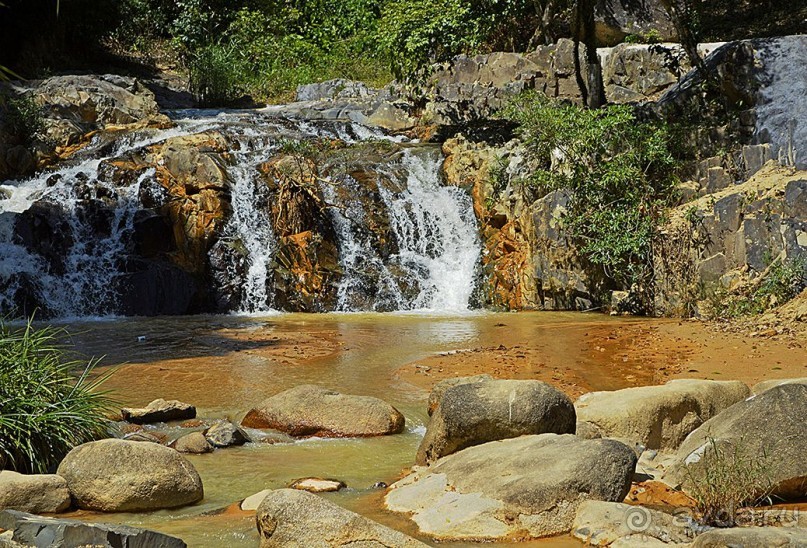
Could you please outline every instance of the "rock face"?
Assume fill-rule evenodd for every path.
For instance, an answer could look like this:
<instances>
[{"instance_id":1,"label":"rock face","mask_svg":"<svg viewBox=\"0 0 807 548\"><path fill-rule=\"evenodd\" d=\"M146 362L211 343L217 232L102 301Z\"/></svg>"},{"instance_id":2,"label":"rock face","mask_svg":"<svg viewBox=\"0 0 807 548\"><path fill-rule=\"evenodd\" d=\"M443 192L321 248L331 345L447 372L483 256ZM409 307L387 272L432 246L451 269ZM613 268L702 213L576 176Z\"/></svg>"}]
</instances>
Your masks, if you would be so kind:
<instances>
[{"instance_id":1,"label":"rock face","mask_svg":"<svg viewBox=\"0 0 807 548\"><path fill-rule=\"evenodd\" d=\"M66 479L73 500L79 508L108 512L143 511L182 506L195 503L203 498L204 494L201 479L192 464L174 450L158 444L132 442L114 439L107 439L78 446L67 455L58 468L58 474Z\"/></svg>"},{"instance_id":2,"label":"rock face","mask_svg":"<svg viewBox=\"0 0 807 548\"><path fill-rule=\"evenodd\" d=\"M807 385L807 377L801 377L803 378L781 379L769 380L760 382L752 387L752 393L756 395L781 385L794 384L802 384Z\"/></svg>"},{"instance_id":3,"label":"rock face","mask_svg":"<svg viewBox=\"0 0 807 548\"><path fill-rule=\"evenodd\" d=\"M532 434L573 434L575 430L575 412L572 402L565 394L543 382L526 380L484 380L479 382L469 382L450 387L444 391L427 427L426 433L417 452L416 463L420 465L430 465L440 458L466 448L492 441Z\"/></svg>"},{"instance_id":4,"label":"rock face","mask_svg":"<svg viewBox=\"0 0 807 548\"><path fill-rule=\"evenodd\" d=\"M181 453L200 454L208 453L214 451L214 446L210 444L202 432L193 432L177 439L169 446Z\"/></svg>"},{"instance_id":5,"label":"rock face","mask_svg":"<svg viewBox=\"0 0 807 548\"><path fill-rule=\"evenodd\" d=\"M692 545L693 548L715 548L738 547L765 546L781 548L795 548L807 546L807 529L801 528L755 527L720 529L709 531L698 537Z\"/></svg>"},{"instance_id":6,"label":"rock face","mask_svg":"<svg viewBox=\"0 0 807 548\"><path fill-rule=\"evenodd\" d=\"M345 546L362 546L382 548L406 548L425 547L426 545L414 539L333 504L318 496L307 492L290 489L273 490L264 498L257 511L256 518L262 548L290 546L304 546L314 548L331 548Z\"/></svg>"},{"instance_id":7,"label":"rock face","mask_svg":"<svg viewBox=\"0 0 807 548\"><path fill-rule=\"evenodd\" d=\"M656 275L656 308L661 313L672 315L691 307L698 299L697 287L719 287L733 289L766 270L772 258L789 262L807 254L807 179L804 172L792 171L769 162L743 184L733 184L678 207L671 214L669 223L663 228L665 237L661 245L656 247L654 260ZM722 167L711 167L708 171L722 170Z\"/></svg>"},{"instance_id":8,"label":"rock face","mask_svg":"<svg viewBox=\"0 0 807 548\"><path fill-rule=\"evenodd\" d=\"M429 395L428 402L428 413L430 417L437 408L443 396L448 389L461 384L480 382L485 382L495 380L489 374L481 374L476 376L449 378L444 380L434 385Z\"/></svg>"},{"instance_id":9,"label":"rock face","mask_svg":"<svg viewBox=\"0 0 807 548\"><path fill-rule=\"evenodd\" d=\"M654 539L673 544L688 544L697 533L692 529L683 525L683 521L672 515L642 507L620 503L596 501L585 501L579 505L572 527L572 535L588 545L599 546L607 546L635 535L640 535L645 539Z\"/></svg>"},{"instance_id":10,"label":"rock face","mask_svg":"<svg viewBox=\"0 0 807 548\"><path fill-rule=\"evenodd\" d=\"M174 400L167 401L163 399L157 399L148 404L145 408L123 408L121 411L122 416L125 421L137 424L146 424L191 419L196 418L196 408L189 404Z\"/></svg>"},{"instance_id":11,"label":"rock face","mask_svg":"<svg viewBox=\"0 0 807 548\"><path fill-rule=\"evenodd\" d=\"M58 513L70 508L70 495L66 481L58 475L25 475L6 470L0 470L0 509L8 509L36 513Z\"/></svg>"},{"instance_id":12,"label":"rock face","mask_svg":"<svg viewBox=\"0 0 807 548\"><path fill-rule=\"evenodd\" d=\"M521 537L543 537L570 531L578 505L585 500L621 501L627 494L636 463L635 453L622 443L612 440L583 440L571 435L542 434L498 441L472 447L443 458L427 469L420 469L392 486L385 500L388 509L409 514L422 532L443 540L491 540L513 535Z\"/></svg>"},{"instance_id":13,"label":"rock face","mask_svg":"<svg viewBox=\"0 0 807 548\"><path fill-rule=\"evenodd\" d=\"M700 426L707 420L749 395L750 391L746 385L738 381L714 381L681 379L669 381L666 385L631 388L610 392L596 392L582 395L575 404L578 420L591 426L604 437L622 438L638 442L648 449L676 450L688 434Z\"/></svg>"},{"instance_id":14,"label":"rock face","mask_svg":"<svg viewBox=\"0 0 807 548\"><path fill-rule=\"evenodd\" d=\"M219 421L205 431L204 436L209 443L216 447L240 446L250 441L249 436L242 429L228 421Z\"/></svg>"},{"instance_id":15,"label":"rock face","mask_svg":"<svg viewBox=\"0 0 807 548\"><path fill-rule=\"evenodd\" d=\"M688 436L675 455L675 460L664 480L673 484L687 486L687 467L691 467L694 474L715 465L716 456L713 445L730 454L738 453L742 459L761 463L767 477L757 479L771 482L770 495L783 498L802 498L807 490L807 461L803 458L807 451L807 431L804 427L805 406L807 406L807 385L790 384L776 387L737 403L706 422Z\"/></svg>"},{"instance_id":16,"label":"rock face","mask_svg":"<svg viewBox=\"0 0 807 548\"><path fill-rule=\"evenodd\" d=\"M345 395L313 385L302 385L269 397L257 408L251 410L242 421L242 425L250 428L273 429L296 436L345 437L358 437L375 436L400 433L404 427L404 417L397 409L377 398L365 396Z\"/></svg>"},{"instance_id":17,"label":"rock face","mask_svg":"<svg viewBox=\"0 0 807 548\"><path fill-rule=\"evenodd\" d=\"M12 540L19 546L43 548L54 546L91 546L95 548L186 548L186 544L178 538L153 531L122 525L88 524L73 520L47 518L25 513L12 511L0 512L0 529L4 529L12 532ZM4 546L0 540L0 545Z\"/></svg>"}]
</instances>

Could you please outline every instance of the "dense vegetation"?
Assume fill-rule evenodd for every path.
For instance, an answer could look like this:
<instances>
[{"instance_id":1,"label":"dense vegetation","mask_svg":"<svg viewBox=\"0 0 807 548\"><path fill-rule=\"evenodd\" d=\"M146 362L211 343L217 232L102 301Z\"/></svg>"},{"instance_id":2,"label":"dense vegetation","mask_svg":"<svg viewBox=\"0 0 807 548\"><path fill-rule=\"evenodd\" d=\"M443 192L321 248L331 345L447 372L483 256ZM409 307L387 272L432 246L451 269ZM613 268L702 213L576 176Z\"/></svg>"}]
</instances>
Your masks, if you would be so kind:
<instances>
[{"instance_id":1,"label":"dense vegetation","mask_svg":"<svg viewBox=\"0 0 807 548\"><path fill-rule=\"evenodd\" d=\"M564 219L565 225L587 259L602 268L607 275L624 288L633 288L637 294L645 294L652 275L651 246L666 209L672 203L676 162L670 150L671 137L668 128L660 122L639 120L631 106L617 105L595 110L548 100L534 92L521 96L506 109L503 115L520 123L519 133L536 168L525 183L538 190L540 194L559 189L571 189L569 209Z\"/></svg>"},{"instance_id":2,"label":"dense vegetation","mask_svg":"<svg viewBox=\"0 0 807 548\"><path fill-rule=\"evenodd\" d=\"M49 327L37 329L29 322L26 326L16 329L0 323L0 461L6 462L4 467L26 473L46 473L53 470L69 451L77 445L106 436L107 421L105 415L110 406L110 400L99 388L105 377L90 378L95 362L83 363L70 359L58 341L65 333Z\"/></svg>"}]
</instances>

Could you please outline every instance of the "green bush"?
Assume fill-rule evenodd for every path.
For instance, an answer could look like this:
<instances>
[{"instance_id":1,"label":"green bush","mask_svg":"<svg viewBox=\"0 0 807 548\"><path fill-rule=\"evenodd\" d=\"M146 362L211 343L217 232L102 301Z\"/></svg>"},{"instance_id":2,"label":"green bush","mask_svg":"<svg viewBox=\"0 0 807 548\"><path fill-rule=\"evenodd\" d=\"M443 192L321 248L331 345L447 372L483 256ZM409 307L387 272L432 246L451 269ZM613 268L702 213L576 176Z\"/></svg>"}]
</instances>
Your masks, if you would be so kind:
<instances>
[{"instance_id":1,"label":"green bush","mask_svg":"<svg viewBox=\"0 0 807 548\"><path fill-rule=\"evenodd\" d=\"M501 115L520 124L518 131L527 148L531 162L538 166L527 183L542 193L565 188L572 192L569 207L563 219L564 225L587 259L603 268L604 273L626 289L633 288L644 294L652 277L651 244L667 208L673 201L676 163L670 151L670 137L667 127L660 123L640 120L630 106L621 105L593 110L549 100L536 93L526 93L514 100Z\"/></svg>"},{"instance_id":2,"label":"green bush","mask_svg":"<svg viewBox=\"0 0 807 548\"><path fill-rule=\"evenodd\" d=\"M189 62L189 78L191 91L195 96L200 105L204 107L230 105L243 96L245 89L245 81L243 69L243 61L236 47L225 45L210 45L194 53Z\"/></svg>"},{"instance_id":3,"label":"green bush","mask_svg":"<svg viewBox=\"0 0 807 548\"><path fill-rule=\"evenodd\" d=\"M69 359L58 339L66 333L49 327L38 329L29 324L16 330L0 322L0 460L4 460L7 468L26 473L45 473L53 470L68 452L77 445L106 436L108 422L104 414L112 407L108 395L98 390L106 375L90 379L95 362L83 363Z\"/></svg>"},{"instance_id":4,"label":"green bush","mask_svg":"<svg viewBox=\"0 0 807 548\"><path fill-rule=\"evenodd\" d=\"M4 128L7 133L13 136L23 144L28 145L43 134L45 129L41 107L28 95L19 95L6 98L0 97L0 109L4 114Z\"/></svg>"}]
</instances>

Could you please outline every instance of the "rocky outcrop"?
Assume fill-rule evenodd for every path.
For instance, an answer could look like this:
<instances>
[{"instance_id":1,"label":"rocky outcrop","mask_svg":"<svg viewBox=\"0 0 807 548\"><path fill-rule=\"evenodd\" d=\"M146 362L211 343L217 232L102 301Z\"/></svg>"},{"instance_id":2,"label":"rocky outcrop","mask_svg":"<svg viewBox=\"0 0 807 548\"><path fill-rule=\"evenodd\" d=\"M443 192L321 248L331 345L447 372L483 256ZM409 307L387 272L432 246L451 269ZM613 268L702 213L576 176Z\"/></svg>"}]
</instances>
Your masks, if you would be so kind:
<instances>
[{"instance_id":1,"label":"rocky outcrop","mask_svg":"<svg viewBox=\"0 0 807 548\"><path fill-rule=\"evenodd\" d=\"M81 509L109 512L142 511L170 508L192 504L202 499L204 495L201 479L192 464L173 449L154 443L142 443L113 439L85 443L73 449L60 464L57 473L66 480L74 503Z\"/></svg>"},{"instance_id":2,"label":"rocky outcrop","mask_svg":"<svg viewBox=\"0 0 807 548\"><path fill-rule=\"evenodd\" d=\"M662 230L660 245L655 247L654 263L656 274L656 308L659 313L672 315L697 306L699 287L707 287L733 290L764 274L772 260L788 262L807 255L807 173L780 167L771 161L747 181L712 193L683 205L673 211L669 222Z\"/></svg>"},{"instance_id":3,"label":"rocky outcrop","mask_svg":"<svg viewBox=\"0 0 807 548\"><path fill-rule=\"evenodd\" d=\"M158 399L151 402L144 408L123 408L120 413L125 421L136 424L145 424L192 419L196 417L196 408L189 404L175 400L170 400Z\"/></svg>"},{"instance_id":4,"label":"rocky outcrop","mask_svg":"<svg viewBox=\"0 0 807 548\"><path fill-rule=\"evenodd\" d=\"M699 531L693 527L688 527L685 519L648 508L613 502L585 501L580 504L574 519L571 532L574 537L591 546L610 546L637 534L646 543L652 539L671 544L689 544Z\"/></svg>"},{"instance_id":5,"label":"rocky outcrop","mask_svg":"<svg viewBox=\"0 0 807 548\"><path fill-rule=\"evenodd\" d=\"M66 481L62 477L53 474L31 475L25 475L7 470L0 470L0 509L9 509L23 512L44 513L59 513L69 508L71 500Z\"/></svg>"},{"instance_id":6,"label":"rocky outcrop","mask_svg":"<svg viewBox=\"0 0 807 548\"><path fill-rule=\"evenodd\" d=\"M765 485L763 494L787 499L803 497L807 489L807 464L803 457L807 450L807 431L804 427L803 419L807 402L807 386L800 384L790 384L776 387L737 403L704 423L689 435L676 453L674 462L670 465L664 480L674 485L683 485L684 489L689 489L688 481L719 465L718 459L722 459L725 467L727 459L736 458L741 467L755 462L762 476L750 479Z\"/></svg>"},{"instance_id":7,"label":"rocky outcrop","mask_svg":"<svg viewBox=\"0 0 807 548\"><path fill-rule=\"evenodd\" d=\"M18 543L13 547L78 546L91 546L95 548L186 548L186 544L181 539L154 531L122 525L98 524L89 524L74 520L48 518L15 511L0 512L0 528L11 533L11 541ZM0 536L0 545L4 545Z\"/></svg>"},{"instance_id":8,"label":"rocky outcrop","mask_svg":"<svg viewBox=\"0 0 807 548\"><path fill-rule=\"evenodd\" d=\"M249 428L274 429L296 436L343 437L359 437L376 436L400 433L404 427L404 417L397 409L377 398L366 396L344 395L337 392L313 385L302 385L272 396L247 413L241 424Z\"/></svg>"},{"instance_id":9,"label":"rocky outcrop","mask_svg":"<svg viewBox=\"0 0 807 548\"><path fill-rule=\"evenodd\" d=\"M682 379L669 381L666 385L629 388L610 392L596 392L583 395L575 403L578 421L585 423L602 437L611 437L635 441L649 449L672 451L678 448L688 434L716 415L749 395L751 390L743 383L738 381L716 381Z\"/></svg>"},{"instance_id":10,"label":"rocky outcrop","mask_svg":"<svg viewBox=\"0 0 807 548\"><path fill-rule=\"evenodd\" d=\"M526 435L550 433L559 434L573 434L575 430L575 412L571 400L562 392L543 382L526 380L486 380L488 381L462 383L445 390L428 424L426 433L417 451L416 464L428 465L445 456L469 447L493 441Z\"/></svg>"},{"instance_id":11,"label":"rocky outcrop","mask_svg":"<svg viewBox=\"0 0 807 548\"><path fill-rule=\"evenodd\" d=\"M387 509L408 514L422 532L442 540L491 540L514 536L521 538L549 536L570 531L578 505L585 500L621 501L627 494L636 463L635 452L615 440L583 440L571 435L542 434L526 436L478 445L443 458L427 469L420 469L393 485L385 499Z\"/></svg>"},{"instance_id":12,"label":"rocky outcrop","mask_svg":"<svg viewBox=\"0 0 807 548\"><path fill-rule=\"evenodd\" d=\"M414 548L427 546L421 542L340 507L314 494L292 489L282 489L269 492L258 507L256 516L261 548L268 548L294 545L315 548L331 548L345 546L371 546L381 548Z\"/></svg>"}]
</instances>

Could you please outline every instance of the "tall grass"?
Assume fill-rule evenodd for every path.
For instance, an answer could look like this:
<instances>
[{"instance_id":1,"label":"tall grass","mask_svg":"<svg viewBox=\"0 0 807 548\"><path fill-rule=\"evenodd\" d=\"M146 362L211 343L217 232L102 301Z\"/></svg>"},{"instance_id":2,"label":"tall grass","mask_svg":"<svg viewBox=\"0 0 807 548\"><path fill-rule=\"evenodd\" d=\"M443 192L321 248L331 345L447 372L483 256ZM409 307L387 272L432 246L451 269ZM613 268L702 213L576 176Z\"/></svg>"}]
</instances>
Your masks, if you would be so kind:
<instances>
[{"instance_id":1,"label":"tall grass","mask_svg":"<svg viewBox=\"0 0 807 548\"><path fill-rule=\"evenodd\" d=\"M23 328L11 328L0 320L0 461L5 460L5 467L25 473L45 473L53 470L72 448L86 442L106 437L108 421L105 416L113 404L108 395L99 388L109 374L90 377L97 360L86 363L72 359L60 341L66 334L65 330L48 327L35 328L30 320Z\"/></svg>"}]
</instances>

